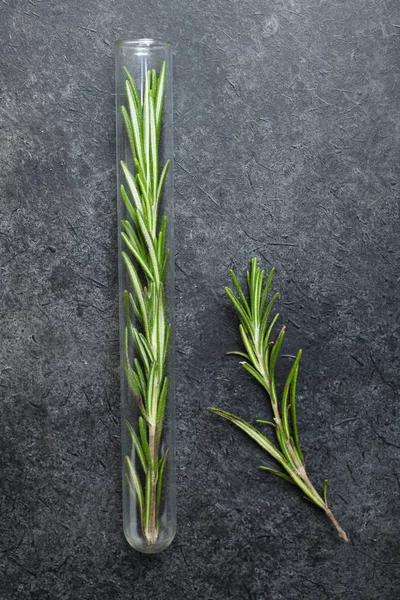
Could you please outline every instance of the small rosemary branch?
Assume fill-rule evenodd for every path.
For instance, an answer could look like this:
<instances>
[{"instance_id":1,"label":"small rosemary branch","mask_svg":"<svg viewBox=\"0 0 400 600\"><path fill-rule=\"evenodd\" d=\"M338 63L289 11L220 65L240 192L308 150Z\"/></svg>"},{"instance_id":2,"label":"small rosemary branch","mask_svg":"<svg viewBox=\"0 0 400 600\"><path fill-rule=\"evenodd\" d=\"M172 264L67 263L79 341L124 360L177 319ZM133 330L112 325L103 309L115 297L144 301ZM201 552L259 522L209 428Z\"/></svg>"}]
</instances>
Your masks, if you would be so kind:
<instances>
[{"instance_id":1,"label":"small rosemary branch","mask_svg":"<svg viewBox=\"0 0 400 600\"><path fill-rule=\"evenodd\" d=\"M128 108L122 106L121 111L136 173L134 175L123 160L121 166L126 184L120 186L120 193L130 219L122 221L122 237L125 247L122 256L132 287L133 294L127 290L122 293L125 318L124 345L124 368L127 382L140 411L137 428L126 422L140 466L140 473L129 455L125 457L127 483L131 492L136 498L139 511L143 535L149 545L153 545L158 537L163 474L168 454L168 448L161 457L161 442L169 379L164 375L171 333L171 325L167 323L164 284L169 252L165 247L167 224L167 218L164 214L159 224L159 205L170 162L168 159L160 172L158 154L165 84L166 66L164 62L158 75L155 70L146 72L145 88L142 101L132 75L124 68L126 76L126 93ZM132 343L136 354L132 364L129 349Z\"/></svg>"},{"instance_id":2,"label":"small rosemary branch","mask_svg":"<svg viewBox=\"0 0 400 600\"><path fill-rule=\"evenodd\" d=\"M302 451L300 447L296 414L296 388L300 361L302 350L298 352L288 376L279 402L275 379L275 367L285 335L285 325L281 328L275 341L270 341L271 334L279 316L277 313L270 319L273 306L279 295L277 292L268 302L267 298L274 272L272 268L263 288L265 272L258 265L257 258L252 258L251 269L247 274L249 300L247 300L234 272L230 271L236 293L230 288L225 289L237 312L240 320L239 328L245 352L236 351L227 353L237 355L244 359L240 364L252 375L265 390L270 400L274 422L258 419L256 423L273 427L278 445L274 443L256 428L240 418L226 411L211 407L209 410L233 423L245 432L279 463L283 470L263 466L259 467L297 485L309 500L323 510L336 528L341 539L347 542L348 537L335 518L328 505L327 498L328 480L324 481L322 496L317 492L307 475Z\"/></svg>"}]
</instances>

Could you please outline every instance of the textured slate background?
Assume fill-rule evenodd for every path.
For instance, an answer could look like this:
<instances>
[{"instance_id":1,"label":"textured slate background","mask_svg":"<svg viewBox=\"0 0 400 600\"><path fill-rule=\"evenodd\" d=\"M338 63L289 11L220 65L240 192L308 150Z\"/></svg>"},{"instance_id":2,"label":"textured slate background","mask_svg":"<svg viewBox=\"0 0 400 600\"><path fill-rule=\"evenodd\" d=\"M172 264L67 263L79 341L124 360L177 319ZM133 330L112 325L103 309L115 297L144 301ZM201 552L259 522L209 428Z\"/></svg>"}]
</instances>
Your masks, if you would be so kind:
<instances>
[{"instance_id":1,"label":"textured slate background","mask_svg":"<svg viewBox=\"0 0 400 600\"><path fill-rule=\"evenodd\" d=\"M399 598L400 470L399 377L399 56L400 8L396 0L260 0L76 1L0 1L0 266L1 270L0 451L1 460L0 593L1 600L184 599L316 600L331 599L395 600ZM172 547L160 556L146 558L132 551L123 539L121 517L118 380L113 41L119 37L160 37L174 41L177 346L178 535ZM266 267L276 265L282 317L288 323L287 352L305 349L299 401L299 425L310 474L318 485L328 476L332 509L351 537L349 546L340 542L324 516L305 502L295 489L256 470L264 455L237 431L204 410L210 404L230 409L250 419L267 415L262 394L236 363L222 354L238 345L237 322L223 291L230 265L242 273L255 253Z\"/></svg>"}]
</instances>

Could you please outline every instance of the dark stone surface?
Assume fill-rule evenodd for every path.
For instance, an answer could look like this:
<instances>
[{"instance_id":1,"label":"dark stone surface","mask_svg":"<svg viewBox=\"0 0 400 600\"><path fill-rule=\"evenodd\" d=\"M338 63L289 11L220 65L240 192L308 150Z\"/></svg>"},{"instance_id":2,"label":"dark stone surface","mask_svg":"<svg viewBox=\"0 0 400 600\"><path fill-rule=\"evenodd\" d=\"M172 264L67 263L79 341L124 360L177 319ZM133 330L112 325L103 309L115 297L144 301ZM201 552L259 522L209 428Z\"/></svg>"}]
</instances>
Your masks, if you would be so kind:
<instances>
[{"instance_id":1,"label":"dark stone surface","mask_svg":"<svg viewBox=\"0 0 400 600\"><path fill-rule=\"evenodd\" d=\"M400 598L399 271L399 56L400 10L396 0L229 1L225 0L111 1L2 0L0 7L0 266L1 270L0 453L1 461L0 600L192 599L311 600L335 599L394 600ZM172 547L157 557L146 557L133 552L124 541L121 522L117 316L113 41L118 38L147 36L171 39L175 45L175 137L177 350L178 535ZM237 321L223 291L230 265L243 273L253 255L276 267L282 317L288 323L287 352L305 349L299 394L299 426L309 471L316 485L329 478L332 509L352 539L348 546L339 541L326 519L293 488L256 470L264 456L241 433L205 411L208 405L222 406L252 420L267 415L262 395L234 359L224 358L224 352L238 345Z\"/></svg>"}]
</instances>

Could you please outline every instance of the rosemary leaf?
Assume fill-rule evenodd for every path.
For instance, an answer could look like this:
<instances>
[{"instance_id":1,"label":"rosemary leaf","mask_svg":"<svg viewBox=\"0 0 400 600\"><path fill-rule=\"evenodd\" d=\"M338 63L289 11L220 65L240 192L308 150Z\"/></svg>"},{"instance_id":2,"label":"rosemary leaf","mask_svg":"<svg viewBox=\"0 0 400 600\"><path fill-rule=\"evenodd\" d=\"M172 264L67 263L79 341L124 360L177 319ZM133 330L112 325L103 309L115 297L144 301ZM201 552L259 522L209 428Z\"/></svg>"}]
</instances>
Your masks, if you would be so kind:
<instances>
[{"instance_id":1,"label":"rosemary leaf","mask_svg":"<svg viewBox=\"0 0 400 600\"><path fill-rule=\"evenodd\" d=\"M163 457L160 462L159 469L157 487L157 503L158 513L160 507L161 501L162 487L164 470L169 450L167 449Z\"/></svg>"},{"instance_id":2,"label":"rosemary leaf","mask_svg":"<svg viewBox=\"0 0 400 600\"><path fill-rule=\"evenodd\" d=\"M141 515L143 514L144 504L144 498L143 489L138 475L136 470L133 465L130 457L126 456L125 461L127 471L126 475L129 486L132 492L136 496L138 503Z\"/></svg>"},{"instance_id":3,"label":"rosemary leaf","mask_svg":"<svg viewBox=\"0 0 400 600\"><path fill-rule=\"evenodd\" d=\"M263 466L258 467L262 470L270 472L274 474L279 477L280 477L293 484L294 483L292 479L286 474L280 471L279 470L264 466Z\"/></svg>"},{"instance_id":4,"label":"rosemary leaf","mask_svg":"<svg viewBox=\"0 0 400 600\"><path fill-rule=\"evenodd\" d=\"M136 449L136 451L140 460L143 470L146 474L147 470L147 460L144 452L138 437L131 424L127 421L124 422L127 427L131 436L132 441Z\"/></svg>"},{"instance_id":5,"label":"rosemary leaf","mask_svg":"<svg viewBox=\"0 0 400 600\"><path fill-rule=\"evenodd\" d=\"M170 160L167 160L165 164L161 173L159 183L157 190L157 204L161 196L166 178L170 165Z\"/></svg>"}]
</instances>

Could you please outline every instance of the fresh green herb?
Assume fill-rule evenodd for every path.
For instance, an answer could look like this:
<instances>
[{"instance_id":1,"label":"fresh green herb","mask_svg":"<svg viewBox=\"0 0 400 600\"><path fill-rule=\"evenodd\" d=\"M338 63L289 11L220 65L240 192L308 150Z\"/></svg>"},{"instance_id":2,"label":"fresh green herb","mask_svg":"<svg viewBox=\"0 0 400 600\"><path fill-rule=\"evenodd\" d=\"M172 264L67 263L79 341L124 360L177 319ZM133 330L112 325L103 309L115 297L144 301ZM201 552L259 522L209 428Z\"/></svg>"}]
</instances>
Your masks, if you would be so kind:
<instances>
[{"instance_id":1,"label":"fresh green herb","mask_svg":"<svg viewBox=\"0 0 400 600\"><path fill-rule=\"evenodd\" d=\"M230 288L225 289L238 314L240 321L239 329L246 352L228 352L245 358L240 364L258 381L268 394L272 408L274 423L259 419L257 423L272 427L277 443L274 443L256 428L240 418L226 411L211 407L211 411L231 422L241 429L263 448L281 466L283 471L262 465L260 468L296 484L310 501L323 510L336 528L342 540L348 541L348 537L333 515L327 503L327 480L324 481L322 497L316 490L308 478L298 435L296 413L296 389L300 358L303 351L299 350L291 368L279 401L275 379L275 368L285 334L285 326L282 326L275 340L270 342L272 330L278 318L278 313L270 320L271 313L278 294L273 295L268 301L268 294L275 269L272 269L263 288L265 273L258 265L257 258L252 258L251 269L247 274L249 300L247 300L234 272L230 271L236 293Z\"/></svg>"},{"instance_id":2,"label":"fresh green herb","mask_svg":"<svg viewBox=\"0 0 400 600\"><path fill-rule=\"evenodd\" d=\"M163 474L168 454L167 448L161 457L161 443L163 422L168 390L168 379L165 373L171 330L171 325L167 321L164 284L169 252L165 247L167 218L164 214L160 222L159 205L170 162L168 159L160 172L159 163L159 142L161 129L166 67L164 62L158 75L155 70L147 72L142 102L133 78L125 67L127 107L122 106L121 111L136 173L131 172L126 163L120 161L126 184L120 187L121 197L125 205L129 219L122 221L122 237L125 247L122 257L134 293L124 290L122 299L125 317L124 367L127 383L137 403L140 414L136 428L126 421L133 447L141 467L136 468L130 456L125 456L126 478L130 491L136 498L144 537L149 545L155 544L158 537ZM136 357L132 362L130 356L130 344L134 347Z\"/></svg>"}]
</instances>

